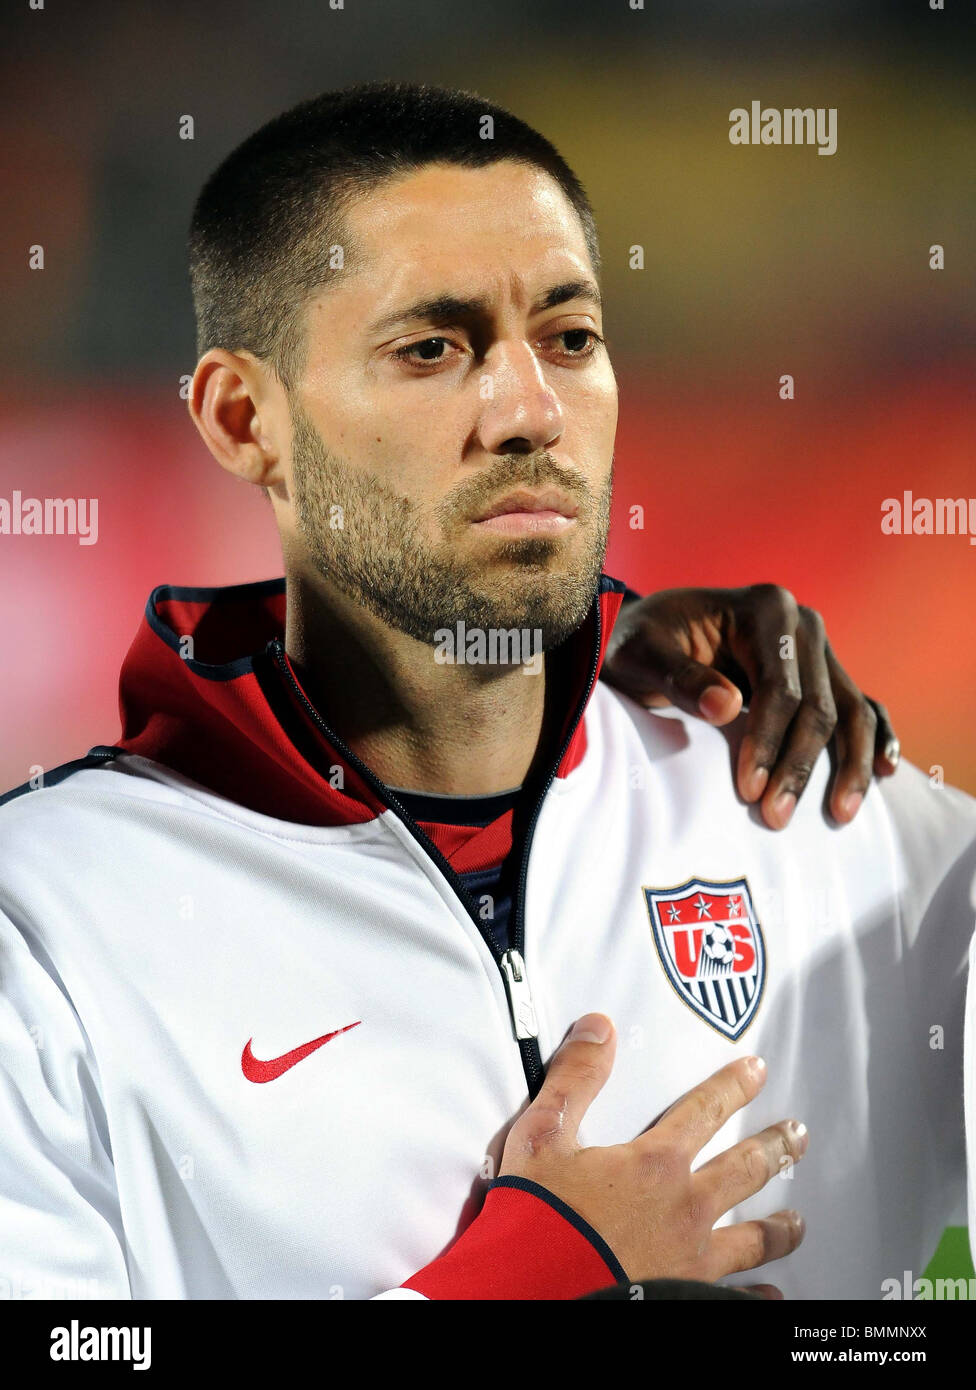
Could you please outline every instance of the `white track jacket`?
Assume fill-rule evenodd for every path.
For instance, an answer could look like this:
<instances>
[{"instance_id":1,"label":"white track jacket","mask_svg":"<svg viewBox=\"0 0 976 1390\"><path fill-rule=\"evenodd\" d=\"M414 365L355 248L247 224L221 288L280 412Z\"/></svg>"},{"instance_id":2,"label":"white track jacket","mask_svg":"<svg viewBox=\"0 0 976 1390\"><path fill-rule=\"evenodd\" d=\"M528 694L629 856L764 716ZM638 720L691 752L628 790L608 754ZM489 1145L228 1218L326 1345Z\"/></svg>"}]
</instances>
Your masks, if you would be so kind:
<instances>
[{"instance_id":1,"label":"white track jacket","mask_svg":"<svg viewBox=\"0 0 976 1390\"><path fill-rule=\"evenodd\" d=\"M210 590L157 588L121 673L122 738L8 795L0 809L0 1296L128 1298L572 1298L642 1272L623 1269L598 1232L546 1190L511 1179L493 1183L506 1134L573 1020L591 1009L609 1013L620 1034L614 1073L582 1122L581 1142L601 1146L631 1139L683 1092L738 1055L763 1054L770 1078L761 1096L726 1125L702 1159L781 1118L801 1117L812 1134L806 1159L732 1214L735 1220L796 1205L808 1220L804 1246L751 1278L775 1281L789 1297L880 1298L883 1279L921 1268L964 1199L963 1006L976 866L976 802L907 766L869 792L854 824L836 829L823 812L828 760L822 757L787 831L773 834L736 795L731 774L737 737L676 714L650 714L595 679L623 587L605 578L588 620L570 642L563 746L538 794L511 923L512 947L501 959L451 862L310 706L283 649L284 580Z\"/></svg>"}]
</instances>

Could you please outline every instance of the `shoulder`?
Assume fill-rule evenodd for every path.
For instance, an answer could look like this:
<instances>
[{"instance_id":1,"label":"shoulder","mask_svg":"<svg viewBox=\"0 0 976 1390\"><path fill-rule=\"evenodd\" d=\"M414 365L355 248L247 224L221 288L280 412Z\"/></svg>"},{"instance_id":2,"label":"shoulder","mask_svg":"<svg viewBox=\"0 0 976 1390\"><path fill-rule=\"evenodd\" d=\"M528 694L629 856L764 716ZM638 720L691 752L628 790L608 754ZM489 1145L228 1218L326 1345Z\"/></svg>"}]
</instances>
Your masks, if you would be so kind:
<instances>
[{"instance_id":1,"label":"shoulder","mask_svg":"<svg viewBox=\"0 0 976 1390\"><path fill-rule=\"evenodd\" d=\"M976 799L961 790L935 780L912 764L903 761L894 775L880 783L877 799L883 803L890 840L893 868L903 902L918 915L940 903L955 914L967 917L971 926L976 916Z\"/></svg>"},{"instance_id":2,"label":"shoulder","mask_svg":"<svg viewBox=\"0 0 976 1390\"><path fill-rule=\"evenodd\" d=\"M896 880L924 891L955 864L976 852L976 798L959 789L945 784L904 760L892 777L874 781L853 824L837 827L827 812L827 794L831 773L831 756L826 749L818 759L790 825L785 832L766 831L754 806L746 808L734 789L734 771L747 720L746 714L720 730L671 707L649 710L605 685L594 702L590 742L605 765L640 759L653 766L665 792L681 800L708 798L713 814L732 824L744 817L763 833L763 841L785 853L798 845L823 846L837 862L855 869L860 864L888 862Z\"/></svg>"},{"instance_id":3,"label":"shoulder","mask_svg":"<svg viewBox=\"0 0 976 1390\"><path fill-rule=\"evenodd\" d=\"M0 795L0 899L22 884L67 883L84 878L92 866L110 864L130 819L127 813L134 797L158 796L165 791L132 766L128 756L108 745L98 745L85 755L50 769L39 769L32 779Z\"/></svg>"},{"instance_id":4,"label":"shoulder","mask_svg":"<svg viewBox=\"0 0 976 1390\"><path fill-rule=\"evenodd\" d=\"M976 798L928 774L909 762L902 762L895 775L880 782L880 791L890 817L901 837L909 838L922 848L929 849L948 841L963 846L976 832Z\"/></svg>"},{"instance_id":5,"label":"shoulder","mask_svg":"<svg viewBox=\"0 0 976 1390\"><path fill-rule=\"evenodd\" d=\"M81 772L103 765L114 760L119 750L107 745L96 745L86 754L50 769L38 768L30 779L0 794L0 811L18 802L35 791L55 788Z\"/></svg>"},{"instance_id":6,"label":"shoulder","mask_svg":"<svg viewBox=\"0 0 976 1390\"><path fill-rule=\"evenodd\" d=\"M53 832L61 825L68 830L87 816L112 815L120 804L136 801L182 801L181 787L194 787L192 783L149 759L110 745L97 745L85 755L50 769L40 767L31 779L0 794L0 852L8 836L18 833L19 828L41 826Z\"/></svg>"},{"instance_id":7,"label":"shoulder","mask_svg":"<svg viewBox=\"0 0 976 1390\"><path fill-rule=\"evenodd\" d=\"M722 731L685 714L673 706L649 709L604 682L600 682L594 691L587 712L587 734L596 736L597 746L609 756L627 743L640 744L649 759L654 760L684 751L689 755L685 761L713 761L726 757L730 739L736 741L741 737L740 720Z\"/></svg>"}]
</instances>

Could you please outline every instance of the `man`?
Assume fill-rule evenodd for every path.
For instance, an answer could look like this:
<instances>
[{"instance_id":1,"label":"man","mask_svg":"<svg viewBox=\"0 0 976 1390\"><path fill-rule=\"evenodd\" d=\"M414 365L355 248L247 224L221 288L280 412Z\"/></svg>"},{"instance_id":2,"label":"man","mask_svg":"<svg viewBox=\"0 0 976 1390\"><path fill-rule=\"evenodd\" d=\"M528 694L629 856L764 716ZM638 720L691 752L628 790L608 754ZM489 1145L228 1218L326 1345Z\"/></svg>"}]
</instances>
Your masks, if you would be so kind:
<instances>
[{"instance_id":1,"label":"man","mask_svg":"<svg viewBox=\"0 0 976 1390\"><path fill-rule=\"evenodd\" d=\"M156 589L122 674L123 737L44 790L12 797L3 812L4 1093L0 1241L14 1276L94 1280L102 1295L190 1297L576 1297L623 1278L730 1279L792 1252L776 1278L790 1294L876 1297L882 1273L924 1253L961 1193L959 1039L976 818L972 801L903 766L882 790L831 789L839 826L822 811L829 770L821 757L798 804L792 781L815 722L854 696L824 658L809 707L811 636L774 699L769 643L750 641L742 596L680 598L685 632L671 637L671 659L752 667L750 725L718 729L674 711L657 717L596 680L624 594L602 573L617 391L603 341L593 220L580 185L550 145L508 114L464 93L370 86L324 97L271 122L230 156L205 187L195 212L190 248L201 352L189 407L218 462L268 492L282 539L286 580L208 591ZM843 725L841 762L864 786L873 751L863 721ZM627 681L654 619L642 608L621 634L617 678ZM758 731L770 701L786 714L779 778ZM808 1122L818 1155L797 1181L811 1232L803 1245L791 1178L807 1144Z\"/></svg>"}]
</instances>

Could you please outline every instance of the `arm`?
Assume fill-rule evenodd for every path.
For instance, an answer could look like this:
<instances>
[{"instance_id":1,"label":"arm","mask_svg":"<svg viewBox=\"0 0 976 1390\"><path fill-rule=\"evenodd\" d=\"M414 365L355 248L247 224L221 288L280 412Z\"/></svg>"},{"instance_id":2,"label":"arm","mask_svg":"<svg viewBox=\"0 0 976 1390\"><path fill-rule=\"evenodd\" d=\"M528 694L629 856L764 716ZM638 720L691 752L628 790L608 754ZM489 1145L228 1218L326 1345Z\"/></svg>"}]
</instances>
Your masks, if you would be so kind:
<instances>
[{"instance_id":1,"label":"arm","mask_svg":"<svg viewBox=\"0 0 976 1390\"><path fill-rule=\"evenodd\" d=\"M100 1102L97 1071L88 1042L72 1006L40 951L36 955L6 917L0 912L0 1298L127 1299L131 1294L123 1249L122 1224L113 1165L106 1146L106 1126Z\"/></svg>"}]
</instances>

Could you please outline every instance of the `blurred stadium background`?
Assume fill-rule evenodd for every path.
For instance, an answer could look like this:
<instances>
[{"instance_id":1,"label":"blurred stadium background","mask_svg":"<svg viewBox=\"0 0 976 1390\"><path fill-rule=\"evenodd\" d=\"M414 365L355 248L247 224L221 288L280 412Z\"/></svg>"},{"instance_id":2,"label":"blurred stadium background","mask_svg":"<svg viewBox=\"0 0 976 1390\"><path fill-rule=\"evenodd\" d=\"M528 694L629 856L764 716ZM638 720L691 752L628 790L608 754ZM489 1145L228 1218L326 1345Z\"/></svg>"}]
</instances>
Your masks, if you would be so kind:
<instances>
[{"instance_id":1,"label":"blurred stadium background","mask_svg":"<svg viewBox=\"0 0 976 1390\"><path fill-rule=\"evenodd\" d=\"M633 11L626 0L346 1L343 10L288 0L274 4L132 0L9 14L0 92L8 159L2 227L0 494L99 498L99 543L86 548L70 537L0 537L5 662L0 690L0 786L6 788L117 736L116 672L154 584L228 584L280 573L276 531L259 496L218 470L191 426L178 386L196 361L183 238L199 185L229 149L268 117L310 94L356 80L397 77L474 88L539 126L563 152L590 190L601 226L608 335L622 389L615 523L608 568L637 588L778 580L824 613L835 647L860 685L888 703L908 757L976 793L974 590L976 551L964 537L890 537L879 530L883 498L974 496L976 139L972 7L898 3L653 0ZM822 158L813 147L732 147L727 113L756 99L765 106L838 107L838 153ZM28 246L44 244L45 270L27 269ZM929 269L930 244L945 245L946 269ZM795 401L777 396L782 373L796 378ZM634 503L645 509L644 531L626 527ZM178 120L193 115L195 139L178 139ZM632 245L644 246L645 270L628 268Z\"/></svg>"}]
</instances>

